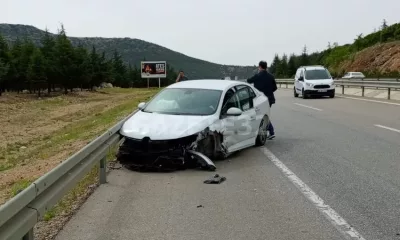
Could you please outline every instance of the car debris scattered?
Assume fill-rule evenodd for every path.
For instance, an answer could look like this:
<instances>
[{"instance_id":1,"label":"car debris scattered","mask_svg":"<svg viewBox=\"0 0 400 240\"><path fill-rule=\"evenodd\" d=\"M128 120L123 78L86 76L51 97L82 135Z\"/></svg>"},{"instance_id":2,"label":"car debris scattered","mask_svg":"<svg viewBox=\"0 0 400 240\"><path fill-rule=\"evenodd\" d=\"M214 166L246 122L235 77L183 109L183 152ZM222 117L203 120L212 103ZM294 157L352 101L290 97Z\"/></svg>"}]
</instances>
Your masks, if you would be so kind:
<instances>
[{"instance_id":1,"label":"car debris scattered","mask_svg":"<svg viewBox=\"0 0 400 240\"><path fill-rule=\"evenodd\" d=\"M204 181L205 184L219 184L225 181L226 179L226 177L220 176L218 175L220 174L215 174L213 177Z\"/></svg>"},{"instance_id":2,"label":"car debris scattered","mask_svg":"<svg viewBox=\"0 0 400 240\"><path fill-rule=\"evenodd\" d=\"M178 139L168 140L152 140L147 137L140 140L136 139L126 138L121 145L117 154L117 161L130 170L144 172L169 172L191 168L197 168L210 171L215 171L216 167L211 159L225 159L228 155L223 142L223 134L216 131L211 131L208 127L205 130L197 134Z\"/></svg>"}]
</instances>

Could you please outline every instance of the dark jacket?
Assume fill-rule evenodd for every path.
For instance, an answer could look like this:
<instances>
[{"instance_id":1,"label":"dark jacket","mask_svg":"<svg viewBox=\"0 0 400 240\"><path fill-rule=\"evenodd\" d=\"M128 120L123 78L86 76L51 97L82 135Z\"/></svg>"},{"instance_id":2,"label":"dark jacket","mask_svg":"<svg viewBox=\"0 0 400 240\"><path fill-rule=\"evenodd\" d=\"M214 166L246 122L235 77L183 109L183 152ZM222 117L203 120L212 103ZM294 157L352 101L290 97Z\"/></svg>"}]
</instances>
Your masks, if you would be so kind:
<instances>
[{"instance_id":1,"label":"dark jacket","mask_svg":"<svg viewBox=\"0 0 400 240\"><path fill-rule=\"evenodd\" d=\"M182 76L178 76L178 78L179 82L184 81L190 80L185 76L181 77Z\"/></svg>"},{"instance_id":2,"label":"dark jacket","mask_svg":"<svg viewBox=\"0 0 400 240\"><path fill-rule=\"evenodd\" d=\"M265 94L269 100L270 104L274 104L275 102L274 92L277 90L277 87L275 79L273 75L266 71L260 71L260 72L256 74L252 77L248 79L247 80L248 83L254 83L254 87Z\"/></svg>"}]
</instances>

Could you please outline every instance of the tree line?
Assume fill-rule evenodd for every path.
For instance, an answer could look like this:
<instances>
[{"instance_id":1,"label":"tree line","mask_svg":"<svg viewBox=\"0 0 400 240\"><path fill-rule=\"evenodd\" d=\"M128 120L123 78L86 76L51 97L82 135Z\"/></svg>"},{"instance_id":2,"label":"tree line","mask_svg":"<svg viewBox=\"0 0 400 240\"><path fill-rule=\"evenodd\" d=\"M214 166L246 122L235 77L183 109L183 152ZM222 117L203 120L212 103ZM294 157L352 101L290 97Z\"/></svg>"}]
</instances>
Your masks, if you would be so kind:
<instances>
[{"instance_id":1,"label":"tree line","mask_svg":"<svg viewBox=\"0 0 400 240\"><path fill-rule=\"evenodd\" d=\"M341 46L336 43L328 43L327 48L323 51L309 54L306 46L305 45L300 55L291 54L290 56L284 54L280 56L276 54L270 66L269 71L274 74L278 78L293 78L298 67L306 65L322 65L330 69L331 73L334 77L341 77L345 73L343 69L340 68L340 64L349 59L357 52L377 44L400 40L400 23L394 24L388 27L386 20L383 20L379 31L375 31L372 33L365 36L359 34L352 44L348 44ZM369 72L363 72L369 77L399 77L400 71L396 72L387 72L383 73L376 70L373 70Z\"/></svg>"},{"instance_id":2,"label":"tree line","mask_svg":"<svg viewBox=\"0 0 400 240\"><path fill-rule=\"evenodd\" d=\"M5 38L0 35L0 97L3 91L12 91L19 92L26 90L32 93L36 93L40 96L44 89L48 94L57 89L62 89L66 94L72 91L76 88L92 90L103 82L110 83L114 86L125 88L134 87L147 87L147 81L141 78L141 70L138 65L134 64L133 65L124 63L119 53L116 50L111 58L107 58L105 52L98 52L94 46L90 49L85 48L81 44L74 46L68 38L62 24L61 28L55 36L49 33L47 29L38 46L33 43L29 38L19 39L12 43L8 43ZM171 65L167 64L167 78L161 80L162 86L168 85L176 81L177 74Z\"/></svg>"}]
</instances>

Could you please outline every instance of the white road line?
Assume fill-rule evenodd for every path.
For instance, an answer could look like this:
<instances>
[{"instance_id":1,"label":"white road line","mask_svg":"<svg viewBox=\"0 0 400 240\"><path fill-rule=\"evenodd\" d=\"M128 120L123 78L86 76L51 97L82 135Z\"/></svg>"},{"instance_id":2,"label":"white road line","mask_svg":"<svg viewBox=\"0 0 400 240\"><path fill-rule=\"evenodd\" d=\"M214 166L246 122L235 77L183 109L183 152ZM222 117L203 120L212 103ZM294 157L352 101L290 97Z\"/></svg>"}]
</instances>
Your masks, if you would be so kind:
<instances>
[{"instance_id":1,"label":"white road line","mask_svg":"<svg viewBox=\"0 0 400 240\"><path fill-rule=\"evenodd\" d=\"M400 133L400 130L398 129L393 128L377 124L374 125L374 126L385 129Z\"/></svg>"},{"instance_id":2,"label":"white road line","mask_svg":"<svg viewBox=\"0 0 400 240\"><path fill-rule=\"evenodd\" d=\"M351 240L357 239L360 240L365 240L365 238L345 221L339 214L332 209L329 205L325 204L323 199L322 199L309 187L288 168L270 151L265 147L261 147L263 152L276 166L300 191L323 215L327 218L346 239Z\"/></svg>"},{"instance_id":3,"label":"white road line","mask_svg":"<svg viewBox=\"0 0 400 240\"><path fill-rule=\"evenodd\" d=\"M364 101L379 103L387 104L389 105L393 105L400 106L400 103L389 102L376 100L368 99L357 98L351 97L339 96L337 97L351 99L355 100Z\"/></svg>"},{"instance_id":4,"label":"white road line","mask_svg":"<svg viewBox=\"0 0 400 240\"><path fill-rule=\"evenodd\" d=\"M322 109L320 109L309 106L297 103L293 103L296 105L301 106L307 108L314 109L312 110L322 111Z\"/></svg>"}]
</instances>

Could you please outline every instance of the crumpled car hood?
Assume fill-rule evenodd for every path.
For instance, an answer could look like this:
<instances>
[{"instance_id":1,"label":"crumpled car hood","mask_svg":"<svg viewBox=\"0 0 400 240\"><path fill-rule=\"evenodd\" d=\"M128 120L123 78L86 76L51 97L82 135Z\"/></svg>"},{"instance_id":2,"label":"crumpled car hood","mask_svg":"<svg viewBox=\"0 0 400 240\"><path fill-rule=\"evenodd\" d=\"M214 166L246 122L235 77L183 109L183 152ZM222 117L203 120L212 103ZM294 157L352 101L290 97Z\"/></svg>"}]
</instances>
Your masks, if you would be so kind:
<instances>
[{"instance_id":1,"label":"crumpled car hood","mask_svg":"<svg viewBox=\"0 0 400 240\"><path fill-rule=\"evenodd\" d=\"M212 124L217 119L216 115L204 116L176 115L159 114L155 113L148 113L139 111L125 122L120 131L120 134L126 137L136 139L141 139L148 136L152 140L164 140L175 139L184 137L195 134L203 130Z\"/></svg>"}]
</instances>

